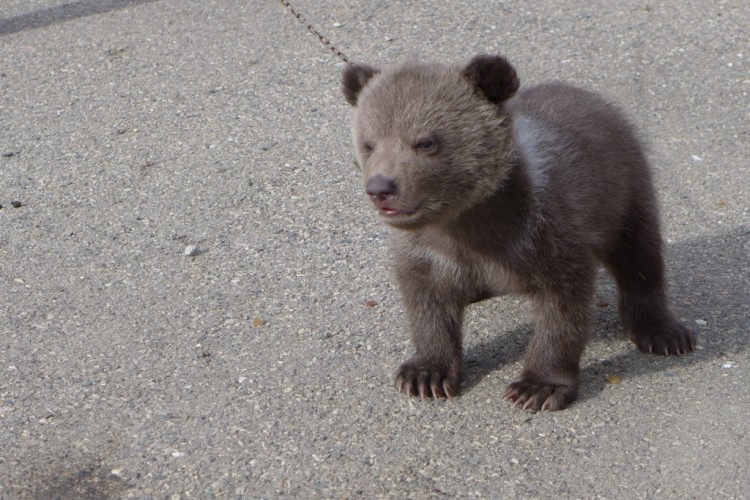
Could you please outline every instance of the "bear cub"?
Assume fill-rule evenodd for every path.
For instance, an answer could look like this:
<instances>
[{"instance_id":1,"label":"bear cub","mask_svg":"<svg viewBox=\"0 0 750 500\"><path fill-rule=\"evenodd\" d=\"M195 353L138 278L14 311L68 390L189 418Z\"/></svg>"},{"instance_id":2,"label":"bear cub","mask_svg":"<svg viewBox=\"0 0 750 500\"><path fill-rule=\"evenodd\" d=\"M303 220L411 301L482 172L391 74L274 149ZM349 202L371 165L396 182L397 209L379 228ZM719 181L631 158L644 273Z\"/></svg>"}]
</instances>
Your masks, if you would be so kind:
<instances>
[{"instance_id":1,"label":"bear cub","mask_svg":"<svg viewBox=\"0 0 750 500\"><path fill-rule=\"evenodd\" d=\"M349 64L342 75L343 93L353 109L353 138L366 192L382 220L393 228L390 239L395 270L416 353L397 370L395 385L400 392L428 399L458 395L462 374L462 320L467 304L506 293L523 293L534 303L535 327L519 379L508 386L502 398L529 410L561 410L578 396L580 358L589 335L597 265L602 262L618 285L618 306L625 332L641 351L663 355L683 355L695 349L694 335L676 319L668 305L657 202L646 156L634 130L618 108L594 93L561 83L540 84L520 91L517 73L504 57L480 54L464 66L412 62L380 70L364 64Z\"/></svg>"}]
</instances>

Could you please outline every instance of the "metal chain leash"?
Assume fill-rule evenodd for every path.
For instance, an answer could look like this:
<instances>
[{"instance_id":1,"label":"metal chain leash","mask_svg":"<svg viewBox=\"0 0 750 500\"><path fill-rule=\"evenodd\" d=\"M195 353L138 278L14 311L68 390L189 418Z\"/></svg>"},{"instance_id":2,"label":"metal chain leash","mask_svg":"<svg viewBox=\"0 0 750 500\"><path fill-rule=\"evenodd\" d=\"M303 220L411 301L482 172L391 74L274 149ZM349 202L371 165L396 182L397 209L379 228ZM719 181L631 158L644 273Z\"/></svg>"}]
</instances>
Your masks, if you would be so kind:
<instances>
[{"instance_id":1,"label":"metal chain leash","mask_svg":"<svg viewBox=\"0 0 750 500\"><path fill-rule=\"evenodd\" d=\"M349 65L350 60L338 49L330 42L330 40L318 32L316 28L306 21L305 17L300 13L286 0L280 0L280 3L288 9L298 20L302 24L314 35L318 37L321 43L326 47L345 63Z\"/></svg>"}]
</instances>

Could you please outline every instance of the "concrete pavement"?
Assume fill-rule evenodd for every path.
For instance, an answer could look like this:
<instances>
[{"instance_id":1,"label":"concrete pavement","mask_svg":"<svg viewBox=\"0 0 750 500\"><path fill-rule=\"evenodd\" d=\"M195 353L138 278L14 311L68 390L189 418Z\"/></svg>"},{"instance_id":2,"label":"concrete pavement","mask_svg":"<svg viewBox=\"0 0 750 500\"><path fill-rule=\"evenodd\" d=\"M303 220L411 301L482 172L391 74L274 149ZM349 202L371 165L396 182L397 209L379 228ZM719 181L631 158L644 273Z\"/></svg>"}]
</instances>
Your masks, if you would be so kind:
<instances>
[{"instance_id":1,"label":"concrete pavement","mask_svg":"<svg viewBox=\"0 0 750 500\"><path fill-rule=\"evenodd\" d=\"M0 1L0 498L428 498L437 497L536 498L747 498L750 494L750 331L750 113L750 12L743 1L683 1L679 5L636 2L429 2L298 0L292 3L352 59L378 65L414 58L462 61L481 51L502 52L515 64L523 84L560 78L601 92L622 104L650 143L662 205L672 301L678 314L695 329L700 347L691 356L669 359L641 354L623 338L615 308L615 289L603 273L599 281L595 330L585 355L580 399L564 412L526 414L499 399L518 372L532 326L528 305L517 296L472 305L466 320L466 381L457 400L425 402L399 395L392 387L392 374L411 349L398 296L388 269L387 230L374 219L353 164L347 106L339 90L340 63L275 1L254 0L164 1Z\"/></svg>"}]
</instances>

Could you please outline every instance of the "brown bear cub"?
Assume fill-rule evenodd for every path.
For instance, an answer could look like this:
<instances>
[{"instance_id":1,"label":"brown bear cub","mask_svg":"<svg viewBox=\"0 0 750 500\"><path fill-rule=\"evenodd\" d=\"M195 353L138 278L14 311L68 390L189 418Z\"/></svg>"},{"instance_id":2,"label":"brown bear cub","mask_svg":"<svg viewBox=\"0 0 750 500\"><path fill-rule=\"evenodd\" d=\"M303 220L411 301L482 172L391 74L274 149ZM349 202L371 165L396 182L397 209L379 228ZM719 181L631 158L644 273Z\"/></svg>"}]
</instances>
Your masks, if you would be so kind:
<instances>
[{"instance_id":1,"label":"brown bear cub","mask_svg":"<svg viewBox=\"0 0 750 500\"><path fill-rule=\"evenodd\" d=\"M409 63L383 70L360 64L349 64L343 73L343 93L353 107L353 136L366 190L381 219L394 228L391 239L395 270L416 353L399 368L395 383L398 390L409 395L437 398L458 395L462 373L462 322L465 307L473 302L507 293L525 293L534 303L535 327L520 378L506 389L503 398L530 410L558 410L567 407L578 395L580 358L590 331L595 277L599 261L610 271L619 289L619 310L625 331L641 351L675 356L695 350L695 336L675 318L667 303L657 204L647 159L631 125L617 108L593 93L560 83L543 84L520 91L515 69L501 56L479 55L464 67L435 64Z\"/></svg>"}]
</instances>

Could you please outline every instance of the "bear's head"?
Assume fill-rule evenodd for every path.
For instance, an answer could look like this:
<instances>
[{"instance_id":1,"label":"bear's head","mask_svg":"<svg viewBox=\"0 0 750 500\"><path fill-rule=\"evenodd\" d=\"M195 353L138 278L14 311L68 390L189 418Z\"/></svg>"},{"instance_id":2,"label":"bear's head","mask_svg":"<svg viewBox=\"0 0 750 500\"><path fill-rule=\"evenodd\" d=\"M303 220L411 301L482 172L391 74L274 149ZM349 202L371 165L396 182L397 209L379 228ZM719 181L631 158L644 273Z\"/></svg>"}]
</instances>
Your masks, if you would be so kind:
<instances>
[{"instance_id":1,"label":"bear's head","mask_svg":"<svg viewBox=\"0 0 750 500\"><path fill-rule=\"evenodd\" d=\"M479 55L463 67L431 63L408 63L381 70L362 64L349 64L342 76L343 93L353 108L353 136L359 164L364 174L366 191L382 219L395 227L410 229L451 221L496 191L507 177L510 145L510 120L502 105L520 88L515 70L503 57Z\"/></svg>"}]
</instances>

